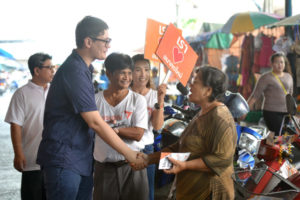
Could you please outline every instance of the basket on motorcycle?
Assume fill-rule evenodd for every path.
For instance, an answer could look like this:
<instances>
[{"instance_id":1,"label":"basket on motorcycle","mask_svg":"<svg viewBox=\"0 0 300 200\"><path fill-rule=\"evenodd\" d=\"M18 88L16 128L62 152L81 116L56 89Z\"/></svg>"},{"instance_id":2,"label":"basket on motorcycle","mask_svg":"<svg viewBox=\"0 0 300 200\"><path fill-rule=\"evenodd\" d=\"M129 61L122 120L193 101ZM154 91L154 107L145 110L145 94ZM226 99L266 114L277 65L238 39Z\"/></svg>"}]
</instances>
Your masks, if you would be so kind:
<instances>
[{"instance_id":1,"label":"basket on motorcycle","mask_svg":"<svg viewBox=\"0 0 300 200\"><path fill-rule=\"evenodd\" d=\"M300 191L300 189L289 181L281 176L275 172L272 172L265 164L264 166L250 170L240 170L236 171L232 176L234 181L236 200L252 199L256 199L256 197L262 196L273 197L281 199L291 199L295 198Z\"/></svg>"}]
</instances>

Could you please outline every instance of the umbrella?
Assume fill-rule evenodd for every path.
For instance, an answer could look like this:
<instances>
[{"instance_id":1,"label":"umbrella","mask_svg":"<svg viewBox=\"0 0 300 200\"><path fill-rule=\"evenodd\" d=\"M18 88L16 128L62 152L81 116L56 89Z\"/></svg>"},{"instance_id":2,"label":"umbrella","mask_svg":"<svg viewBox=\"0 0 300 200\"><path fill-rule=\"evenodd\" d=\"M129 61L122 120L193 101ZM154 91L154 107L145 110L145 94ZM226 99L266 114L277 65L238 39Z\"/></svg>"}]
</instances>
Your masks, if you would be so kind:
<instances>
[{"instance_id":1,"label":"umbrella","mask_svg":"<svg viewBox=\"0 0 300 200\"><path fill-rule=\"evenodd\" d=\"M223 33L218 30L218 31L211 32L207 32L200 34L195 37L188 37L185 39L189 42L193 49L195 50L201 47L197 45L201 45L205 47L206 48L223 49L227 49L230 47L233 36L231 33Z\"/></svg>"},{"instance_id":2,"label":"umbrella","mask_svg":"<svg viewBox=\"0 0 300 200\"><path fill-rule=\"evenodd\" d=\"M286 18L274 23L268 25L268 27L281 26L289 26L300 25L300 14L297 15L289 17Z\"/></svg>"},{"instance_id":3,"label":"umbrella","mask_svg":"<svg viewBox=\"0 0 300 200\"><path fill-rule=\"evenodd\" d=\"M238 13L233 15L224 25L221 30L221 32L228 33L243 33L247 32L252 31L262 26L270 24L275 22L279 20L281 18L277 16L261 12L244 12L242 13Z\"/></svg>"}]
</instances>

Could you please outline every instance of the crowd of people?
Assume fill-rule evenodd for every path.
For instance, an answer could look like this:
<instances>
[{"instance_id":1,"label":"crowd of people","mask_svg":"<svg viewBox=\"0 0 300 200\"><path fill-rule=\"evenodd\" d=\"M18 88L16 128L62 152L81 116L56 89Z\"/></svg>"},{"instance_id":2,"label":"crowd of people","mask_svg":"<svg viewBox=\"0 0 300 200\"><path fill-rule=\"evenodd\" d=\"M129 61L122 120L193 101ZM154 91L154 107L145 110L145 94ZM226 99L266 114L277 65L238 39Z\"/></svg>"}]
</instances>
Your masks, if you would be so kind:
<instances>
[{"instance_id":1,"label":"crowd of people","mask_svg":"<svg viewBox=\"0 0 300 200\"><path fill-rule=\"evenodd\" d=\"M233 160L237 138L234 120L228 108L220 101L227 88L228 77L221 70L209 66L201 67L194 73L190 85L189 101L201 107L200 111L187 126L178 142L165 148L160 152L154 152L153 147L154 139L153 130L160 130L164 121L164 101L167 87L165 83L158 86L157 69L151 70L150 62L141 54L131 56L121 53L113 53L107 56L107 51L111 47L107 23L98 18L86 15L76 26L76 47L55 74L50 55L42 53L37 53L29 57L28 64L32 78L29 82L14 93L6 115L5 122L10 123L12 143L15 155L14 160L14 168L22 173L21 190L21 199L41 199L106 199L119 200L123 199L154 200L155 164L158 164L161 152L191 152L189 159L183 162L169 158L174 167L164 172L176 174L176 200L207 199L234 199L234 188L231 176L233 172ZM252 94L248 100L250 108L263 93L266 98L263 111L267 126L278 135L282 118L286 114L285 95L293 92L293 81L291 75L285 71L288 67L284 54L277 53L271 56L272 71L261 76ZM92 77L93 69L92 63L95 59L104 60L105 71L100 74L107 77L109 84L105 86L105 90L95 93Z\"/></svg>"}]
</instances>

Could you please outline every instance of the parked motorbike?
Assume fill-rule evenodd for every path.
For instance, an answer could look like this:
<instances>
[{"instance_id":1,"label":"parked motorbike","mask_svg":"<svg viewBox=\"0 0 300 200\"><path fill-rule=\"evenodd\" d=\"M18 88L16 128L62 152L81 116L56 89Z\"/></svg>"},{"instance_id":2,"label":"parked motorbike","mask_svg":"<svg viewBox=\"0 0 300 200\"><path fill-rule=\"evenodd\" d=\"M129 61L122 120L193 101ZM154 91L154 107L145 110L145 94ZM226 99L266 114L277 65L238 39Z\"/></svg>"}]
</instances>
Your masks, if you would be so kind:
<instances>
[{"instance_id":1,"label":"parked motorbike","mask_svg":"<svg viewBox=\"0 0 300 200\"><path fill-rule=\"evenodd\" d=\"M240 164L240 169L236 170L234 176L236 192L236 199L247 199L251 197L258 196L276 197L282 199L300 199L300 195L298 194L300 191L299 187L300 185L300 174L296 169L292 168L288 161L288 160L293 158L291 147L291 143L299 141L299 126L295 118L296 110L296 105L293 97L288 95L287 98L287 109L289 114L283 119L281 131L286 134L280 136L273 140L274 136L270 135L266 138L259 139L252 143L252 147L245 150L250 156L256 156L256 162L255 166L249 164L243 168ZM289 118L290 123L285 123L285 118ZM246 132L247 138L251 138Z\"/></svg>"}]
</instances>

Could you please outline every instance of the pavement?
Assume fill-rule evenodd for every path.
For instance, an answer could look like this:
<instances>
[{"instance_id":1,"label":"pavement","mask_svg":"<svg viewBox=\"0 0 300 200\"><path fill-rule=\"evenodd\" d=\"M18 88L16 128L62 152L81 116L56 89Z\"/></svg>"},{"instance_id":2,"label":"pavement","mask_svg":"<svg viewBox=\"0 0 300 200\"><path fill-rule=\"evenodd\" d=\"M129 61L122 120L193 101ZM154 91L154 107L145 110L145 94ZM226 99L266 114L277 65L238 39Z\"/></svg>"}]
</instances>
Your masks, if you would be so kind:
<instances>
[{"instance_id":1,"label":"pavement","mask_svg":"<svg viewBox=\"0 0 300 200\"><path fill-rule=\"evenodd\" d=\"M20 173L14 169L13 164L14 154L11 141L10 134L10 128L9 124L5 123L4 120L7 109L12 95L12 93L8 92L0 96L0 103L1 107L0 112L0 200L16 200L20 199L20 191L21 177L21 173Z\"/></svg>"}]
</instances>

